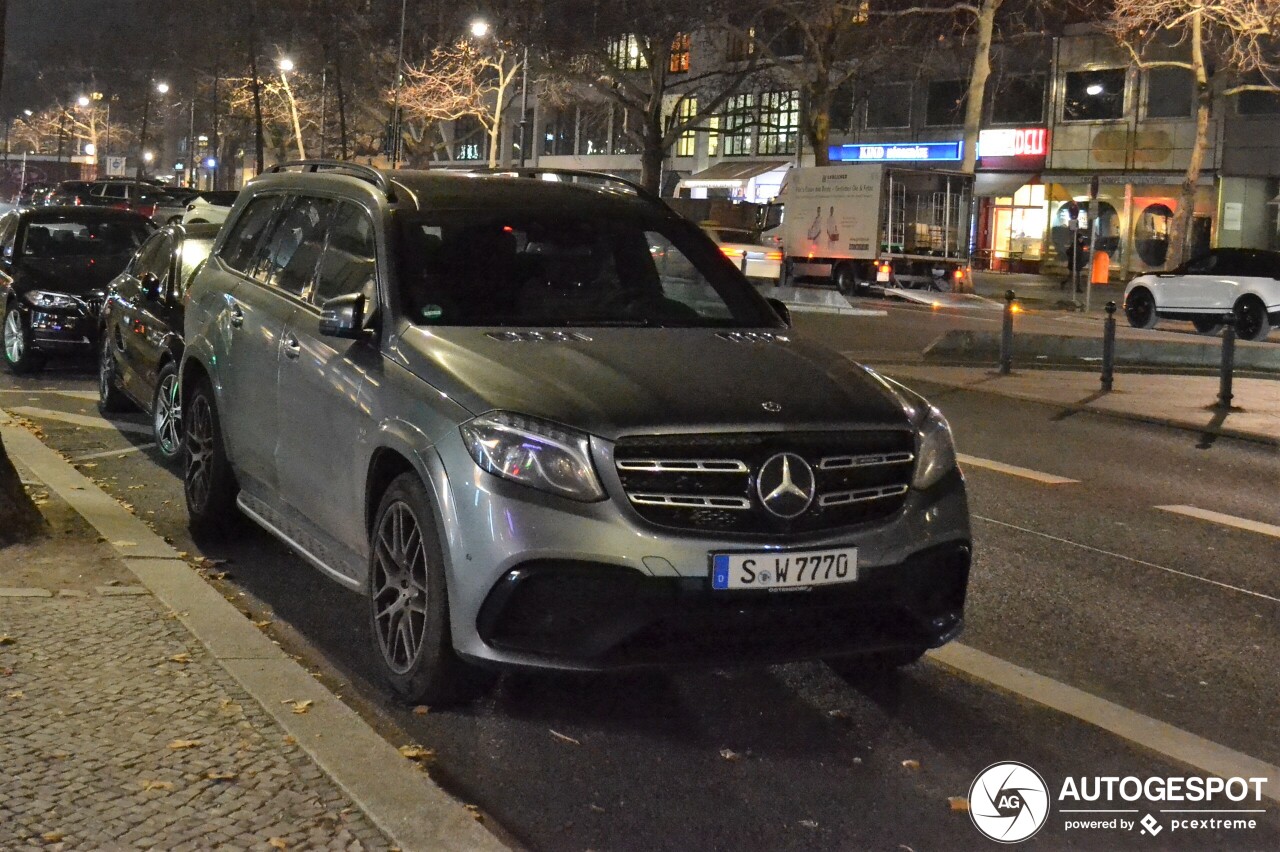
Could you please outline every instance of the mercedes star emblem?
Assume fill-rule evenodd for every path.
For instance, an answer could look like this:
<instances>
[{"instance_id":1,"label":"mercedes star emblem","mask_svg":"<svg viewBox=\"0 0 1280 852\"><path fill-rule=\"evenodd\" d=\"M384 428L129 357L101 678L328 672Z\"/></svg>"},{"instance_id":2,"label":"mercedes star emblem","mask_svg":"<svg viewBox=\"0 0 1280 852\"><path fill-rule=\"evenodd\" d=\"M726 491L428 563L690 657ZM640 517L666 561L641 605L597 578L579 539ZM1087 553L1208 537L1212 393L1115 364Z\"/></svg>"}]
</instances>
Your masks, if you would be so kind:
<instances>
[{"instance_id":1,"label":"mercedes star emblem","mask_svg":"<svg viewBox=\"0 0 1280 852\"><path fill-rule=\"evenodd\" d=\"M772 514L780 518L791 519L803 514L810 506L815 496L816 486L814 474L809 464L799 455L784 452L772 456L761 466L757 475L757 493L764 507Z\"/></svg>"},{"instance_id":2,"label":"mercedes star emblem","mask_svg":"<svg viewBox=\"0 0 1280 852\"><path fill-rule=\"evenodd\" d=\"M782 407L779 403L772 401L766 401L762 403L762 408L766 411L772 413L781 413Z\"/></svg>"}]
</instances>

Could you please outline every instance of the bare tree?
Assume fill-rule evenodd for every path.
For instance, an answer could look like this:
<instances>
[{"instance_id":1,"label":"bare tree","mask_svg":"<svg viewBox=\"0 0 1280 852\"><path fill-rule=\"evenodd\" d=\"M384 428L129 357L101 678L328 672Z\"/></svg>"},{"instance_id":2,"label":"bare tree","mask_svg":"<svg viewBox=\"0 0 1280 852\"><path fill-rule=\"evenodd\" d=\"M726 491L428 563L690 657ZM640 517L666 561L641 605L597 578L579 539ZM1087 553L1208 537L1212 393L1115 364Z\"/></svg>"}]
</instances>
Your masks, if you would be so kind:
<instances>
[{"instance_id":1,"label":"bare tree","mask_svg":"<svg viewBox=\"0 0 1280 852\"><path fill-rule=\"evenodd\" d=\"M1210 140L1211 111L1216 91L1227 97L1250 91L1280 92L1280 3L1275 0L1115 0L1108 29L1129 50L1135 64L1142 68L1182 68L1191 73L1196 91L1195 138L1181 188L1180 198L1171 227L1167 266L1178 266L1185 258L1196 190Z\"/></svg>"}]
</instances>

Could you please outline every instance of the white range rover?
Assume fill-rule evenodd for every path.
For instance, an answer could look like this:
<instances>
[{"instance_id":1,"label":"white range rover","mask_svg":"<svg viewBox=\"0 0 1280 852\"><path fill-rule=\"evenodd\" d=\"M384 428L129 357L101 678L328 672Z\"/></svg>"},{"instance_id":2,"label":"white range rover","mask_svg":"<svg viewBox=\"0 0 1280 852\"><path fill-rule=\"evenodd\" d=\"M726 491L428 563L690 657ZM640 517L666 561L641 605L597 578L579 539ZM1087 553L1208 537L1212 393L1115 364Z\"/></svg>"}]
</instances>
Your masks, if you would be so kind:
<instances>
[{"instance_id":1,"label":"white range rover","mask_svg":"<svg viewBox=\"0 0 1280 852\"><path fill-rule=\"evenodd\" d=\"M1212 335L1222 328L1224 315L1234 313L1237 333L1241 339L1257 341L1266 339L1273 326L1280 325L1280 252L1249 249L1215 248L1170 272L1152 273L1135 278L1126 289L1123 308L1130 325L1139 328L1153 328L1160 318L1191 321L1199 332Z\"/></svg>"}]
</instances>

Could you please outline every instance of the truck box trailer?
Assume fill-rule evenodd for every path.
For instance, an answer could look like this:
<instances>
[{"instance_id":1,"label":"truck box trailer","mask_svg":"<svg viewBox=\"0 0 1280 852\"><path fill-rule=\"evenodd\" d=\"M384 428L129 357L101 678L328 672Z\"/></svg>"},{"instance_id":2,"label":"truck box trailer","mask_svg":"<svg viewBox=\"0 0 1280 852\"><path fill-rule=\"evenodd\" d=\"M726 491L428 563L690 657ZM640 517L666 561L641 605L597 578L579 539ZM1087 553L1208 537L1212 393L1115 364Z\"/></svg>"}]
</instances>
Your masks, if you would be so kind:
<instances>
[{"instance_id":1,"label":"truck box trailer","mask_svg":"<svg viewBox=\"0 0 1280 852\"><path fill-rule=\"evenodd\" d=\"M973 176L959 172L869 164L793 168L784 179L777 202L764 208L764 240L780 246L784 256L783 283L819 279L831 281L847 296L873 285L970 291L970 229Z\"/></svg>"}]
</instances>

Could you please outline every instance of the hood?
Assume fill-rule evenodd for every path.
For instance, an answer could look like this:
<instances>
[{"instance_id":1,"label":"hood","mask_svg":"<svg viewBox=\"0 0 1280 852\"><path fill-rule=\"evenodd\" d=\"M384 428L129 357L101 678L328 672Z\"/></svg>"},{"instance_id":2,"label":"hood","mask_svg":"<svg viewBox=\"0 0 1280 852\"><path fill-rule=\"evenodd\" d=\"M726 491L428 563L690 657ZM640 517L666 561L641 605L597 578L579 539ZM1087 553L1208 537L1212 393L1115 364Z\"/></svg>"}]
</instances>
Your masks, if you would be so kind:
<instances>
[{"instance_id":1,"label":"hood","mask_svg":"<svg viewBox=\"0 0 1280 852\"><path fill-rule=\"evenodd\" d=\"M21 292L39 289L79 296L103 290L116 275L123 271L130 259L130 255L44 259L24 258L17 264L20 274L16 276L15 287Z\"/></svg>"},{"instance_id":2,"label":"hood","mask_svg":"<svg viewBox=\"0 0 1280 852\"><path fill-rule=\"evenodd\" d=\"M548 419L612 440L634 432L694 429L710 430L858 426L903 426L908 422L903 401L884 380L829 349L798 339L793 333L738 332L703 329L567 329L542 333L558 339L530 340L531 332L503 329L406 327L394 347L410 370L474 414L501 409Z\"/></svg>"}]
</instances>

